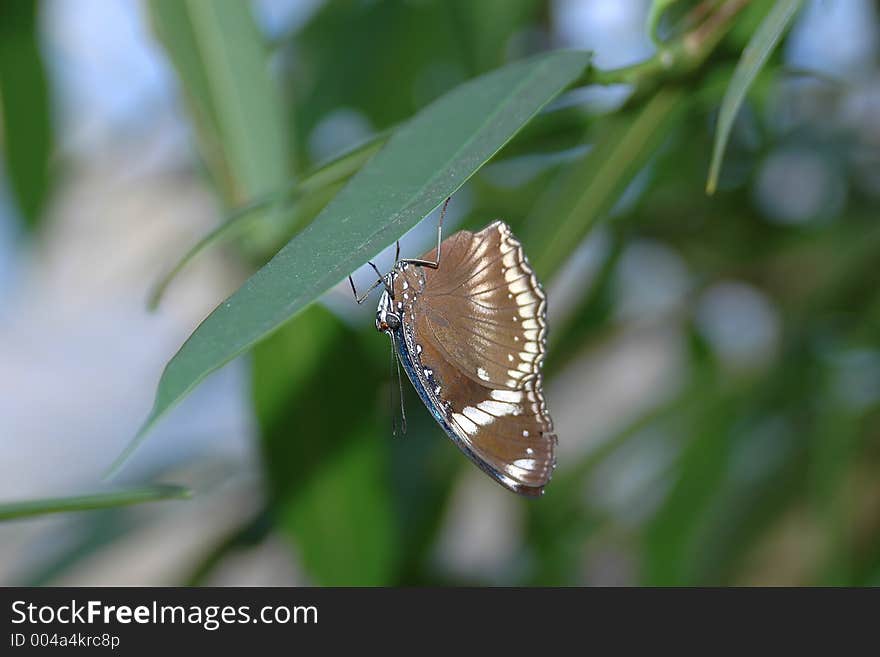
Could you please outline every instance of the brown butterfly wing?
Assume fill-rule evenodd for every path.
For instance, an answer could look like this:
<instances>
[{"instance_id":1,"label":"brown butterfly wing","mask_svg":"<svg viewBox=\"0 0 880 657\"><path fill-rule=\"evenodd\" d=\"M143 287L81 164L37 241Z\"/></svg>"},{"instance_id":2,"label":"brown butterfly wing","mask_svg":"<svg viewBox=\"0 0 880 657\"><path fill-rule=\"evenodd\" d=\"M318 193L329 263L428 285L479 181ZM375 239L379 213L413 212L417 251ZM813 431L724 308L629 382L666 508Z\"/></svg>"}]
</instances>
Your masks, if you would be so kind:
<instances>
[{"instance_id":1,"label":"brown butterfly wing","mask_svg":"<svg viewBox=\"0 0 880 657\"><path fill-rule=\"evenodd\" d=\"M498 220L476 234L462 230L442 242L440 268L402 267L395 281L395 298L402 303L404 330L410 352L415 355L417 369L434 402L442 408L460 446L485 470L510 489L527 494L540 494L551 476L555 461L556 436L543 399L540 369L546 348L546 301L540 286L509 226ZM432 249L422 259L433 260L437 254Z\"/></svg>"}]
</instances>

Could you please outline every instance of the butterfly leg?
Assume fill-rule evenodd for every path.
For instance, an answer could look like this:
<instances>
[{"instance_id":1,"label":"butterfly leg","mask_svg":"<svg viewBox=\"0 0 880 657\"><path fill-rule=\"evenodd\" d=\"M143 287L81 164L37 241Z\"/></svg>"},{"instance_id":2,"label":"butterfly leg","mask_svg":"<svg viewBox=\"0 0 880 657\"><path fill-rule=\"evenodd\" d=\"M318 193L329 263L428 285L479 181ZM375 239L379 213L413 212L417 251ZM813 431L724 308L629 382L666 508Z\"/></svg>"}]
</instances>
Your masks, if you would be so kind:
<instances>
[{"instance_id":1,"label":"butterfly leg","mask_svg":"<svg viewBox=\"0 0 880 657\"><path fill-rule=\"evenodd\" d=\"M401 262L421 266L425 266L433 269L437 269L440 263L443 221L446 213L447 207L451 199L449 196L443 204L437 228L437 236L436 259L435 261L431 261L419 259L397 259L397 262Z\"/></svg>"},{"instance_id":2,"label":"butterfly leg","mask_svg":"<svg viewBox=\"0 0 880 657\"><path fill-rule=\"evenodd\" d=\"M355 299L358 304L362 304L373 290L380 285L385 285L385 281L375 264L371 262L367 263L372 267L379 277L378 280L371 285L362 296L358 297L353 279L351 275L348 277L353 294Z\"/></svg>"}]
</instances>

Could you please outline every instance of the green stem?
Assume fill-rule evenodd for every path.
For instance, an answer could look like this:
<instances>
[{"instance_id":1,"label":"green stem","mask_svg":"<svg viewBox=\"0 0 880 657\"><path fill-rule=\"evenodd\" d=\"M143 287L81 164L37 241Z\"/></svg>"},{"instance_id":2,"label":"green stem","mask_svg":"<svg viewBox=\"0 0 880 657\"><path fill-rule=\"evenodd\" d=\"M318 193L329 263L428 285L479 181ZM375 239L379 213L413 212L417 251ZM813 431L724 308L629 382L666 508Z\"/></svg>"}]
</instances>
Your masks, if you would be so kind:
<instances>
[{"instance_id":1,"label":"green stem","mask_svg":"<svg viewBox=\"0 0 880 657\"><path fill-rule=\"evenodd\" d=\"M653 89L663 81L680 79L690 74L704 63L733 24L734 18L749 4L750 0L728 0L707 16L699 26L682 36L679 40L660 46L652 57L640 63L621 68L602 71L590 66L574 86L628 84L633 85L641 92Z\"/></svg>"}]
</instances>

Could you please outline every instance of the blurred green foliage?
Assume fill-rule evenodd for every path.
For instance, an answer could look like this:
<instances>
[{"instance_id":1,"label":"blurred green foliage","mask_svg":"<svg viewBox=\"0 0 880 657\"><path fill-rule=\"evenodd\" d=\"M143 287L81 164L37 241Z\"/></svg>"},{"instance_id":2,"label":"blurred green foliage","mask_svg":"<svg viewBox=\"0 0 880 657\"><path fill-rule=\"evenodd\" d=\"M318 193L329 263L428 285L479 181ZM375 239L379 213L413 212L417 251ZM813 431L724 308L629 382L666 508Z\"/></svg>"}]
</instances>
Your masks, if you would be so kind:
<instances>
[{"instance_id":1,"label":"blurred green foliage","mask_svg":"<svg viewBox=\"0 0 880 657\"><path fill-rule=\"evenodd\" d=\"M49 92L44 67L37 40L37 2L7 2L0 4L0 136L7 175L15 200L28 228L37 228L51 190L50 168L49 163L53 140Z\"/></svg>"},{"instance_id":2,"label":"blurred green foliage","mask_svg":"<svg viewBox=\"0 0 880 657\"><path fill-rule=\"evenodd\" d=\"M745 48L771 9L771 3L656 1L647 27L659 48L657 56L620 72L586 69L579 84L627 82L634 86L620 107L596 111L575 99L545 110L467 183L466 229L502 215L522 237L528 254L549 282L572 260L577 246L601 229L606 246L590 282L577 287L570 313L553 327L547 365L549 383L633 329L623 311L621 266L632 246L649 241L675 251L689 275L681 303L659 320L673 320L683 350L681 380L670 381L661 401L622 418L601 442L566 455L541 501L513 500L521 521L514 558L500 573L465 573L437 567L438 540L462 472L469 466L407 389L410 429L405 439L391 440L388 347L369 324L355 330L317 304L305 309L252 350L252 399L258 420L267 504L247 523L226 537L193 569L192 582L203 582L228 555L251 548L274 533L285 536L309 580L319 584L577 584L601 581L591 564L612 553L630 575L623 580L646 584L880 584L880 406L866 362L876 357L880 337L880 256L876 196L855 183L851 137L813 118L780 129L775 107L787 77L776 54L748 79L755 84L739 112L730 114L730 142L719 175L718 192L707 198L704 188L715 137L714 126L729 82ZM210 178L221 199L252 202L265 192L281 194L324 163L308 147L316 126L341 107L359 111L373 130L396 129L428 103L469 79L529 53L550 30L551 2L327 2L296 32L285 35L270 46L284 95L231 72L217 101L275 104L261 113L283 118L285 153L277 153L277 132L250 141L248 131L272 126L239 124L229 139L214 110L193 108L203 159L254 149L243 161L272 167L272 176L255 178L244 194L223 174ZM782 147L808 146L839 164L850 178L844 211L795 226L768 218L771 213L757 201L758 169ZM776 350L763 362L742 367L706 335L700 300L720 283L736 280L758 291L771 303L780 321ZM317 188L320 193L285 196L282 215L297 218L255 251L242 247L242 260L256 267L317 216L352 172ZM186 45L192 34L170 34L189 3L150 2L157 28L189 96L200 96L201 72L187 74L183 62L196 51ZM655 469L620 505L609 505L595 487L646 458ZM228 31L221 41L251 53L228 63L256 68L254 38L262 39L250 23L213 21ZM499 184L499 163L542 162L520 184ZM196 68L223 67L205 49ZM847 89L814 79L830 97ZM699 34L703 50L683 47ZM583 443L580 436L560 435L561 442ZM260 145L273 141L265 162Z\"/></svg>"},{"instance_id":3,"label":"blurred green foliage","mask_svg":"<svg viewBox=\"0 0 880 657\"><path fill-rule=\"evenodd\" d=\"M240 204L280 188L286 184L290 174L279 92L271 78L266 64L268 51L246 4L235 0L217 0L213 2L178 2L174 0L151 0L148 7L154 28L178 73L198 129L202 154L216 181L216 186L229 204Z\"/></svg>"}]
</instances>

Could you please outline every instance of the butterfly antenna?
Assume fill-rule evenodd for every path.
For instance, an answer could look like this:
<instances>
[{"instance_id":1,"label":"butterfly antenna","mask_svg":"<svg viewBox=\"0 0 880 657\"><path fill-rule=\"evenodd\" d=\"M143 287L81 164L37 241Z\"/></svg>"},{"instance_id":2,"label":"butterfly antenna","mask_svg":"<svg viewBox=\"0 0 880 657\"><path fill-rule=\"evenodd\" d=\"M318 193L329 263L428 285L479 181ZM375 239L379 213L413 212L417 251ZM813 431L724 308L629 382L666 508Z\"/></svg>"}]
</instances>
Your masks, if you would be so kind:
<instances>
[{"instance_id":1,"label":"butterfly antenna","mask_svg":"<svg viewBox=\"0 0 880 657\"><path fill-rule=\"evenodd\" d=\"M389 408L391 413L392 427L392 433L393 437L397 438L397 432L395 406L394 399L394 390L395 386L393 381L395 369L395 353L396 349L395 340L393 334L389 333L391 337L391 367L390 378L392 379L391 384L389 387Z\"/></svg>"},{"instance_id":2,"label":"butterfly antenna","mask_svg":"<svg viewBox=\"0 0 880 657\"><path fill-rule=\"evenodd\" d=\"M396 370L397 385L400 404L401 416L400 435L406 434L407 430L407 425L404 405L402 380L399 362L396 356L396 341L393 333L389 333L392 347L391 354L391 379L395 379L395 372ZM390 407L392 411L392 433L394 437L398 436L396 417L394 411L394 381L390 388Z\"/></svg>"},{"instance_id":3,"label":"butterfly antenna","mask_svg":"<svg viewBox=\"0 0 880 657\"><path fill-rule=\"evenodd\" d=\"M401 419L401 433L405 435L407 432L407 424L404 399L404 393L399 359L395 357L394 362L397 373L398 389L400 405ZM396 354L392 355L396 357Z\"/></svg>"}]
</instances>

